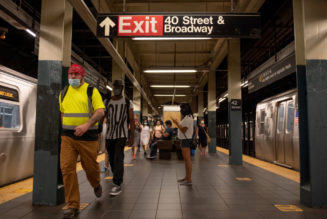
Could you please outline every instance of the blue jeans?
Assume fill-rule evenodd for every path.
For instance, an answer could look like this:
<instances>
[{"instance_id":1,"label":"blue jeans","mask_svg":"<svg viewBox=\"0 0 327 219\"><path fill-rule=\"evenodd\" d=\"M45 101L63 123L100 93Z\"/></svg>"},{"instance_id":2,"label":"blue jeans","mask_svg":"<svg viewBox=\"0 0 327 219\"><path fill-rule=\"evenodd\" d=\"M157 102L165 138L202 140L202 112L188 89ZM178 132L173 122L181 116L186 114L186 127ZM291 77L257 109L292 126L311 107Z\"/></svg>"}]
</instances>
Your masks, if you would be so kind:
<instances>
[{"instance_id":1,"label":"blue jeans","mask_svg":"<svg viewBox=\"0 0 327 219\"><path fill-rule=\"evenodd\" d=\"M150 157L155 157L157 152L157 143L158 145L157 141L155 142L152 144L151 143L150 150Z\"/></svg>"}]
</instances>

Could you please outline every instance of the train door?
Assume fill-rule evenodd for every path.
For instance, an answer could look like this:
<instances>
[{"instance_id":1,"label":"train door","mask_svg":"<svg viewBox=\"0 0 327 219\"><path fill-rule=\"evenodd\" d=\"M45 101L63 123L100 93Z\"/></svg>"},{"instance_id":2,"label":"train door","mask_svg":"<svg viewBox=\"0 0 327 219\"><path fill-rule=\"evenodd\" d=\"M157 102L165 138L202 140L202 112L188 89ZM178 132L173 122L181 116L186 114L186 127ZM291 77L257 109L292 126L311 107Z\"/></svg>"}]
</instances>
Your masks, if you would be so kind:
<instances>
[{"instance_id":1,"label":"train door","mask_svg":"<svg viewBox=\"0 0 327 219\"><path fill-rule=\"evenodd\" d=\"M292 167L293 162L293 158L292 139L293 129L290 129L290 125L294 119L294 101L292 100L288 100L279 103L277 109L277 118L276 139L275 143L276 142L275 146L276 150L276 162L281 165L287 166L288 167Z\"/></svg>"}]
</instances>

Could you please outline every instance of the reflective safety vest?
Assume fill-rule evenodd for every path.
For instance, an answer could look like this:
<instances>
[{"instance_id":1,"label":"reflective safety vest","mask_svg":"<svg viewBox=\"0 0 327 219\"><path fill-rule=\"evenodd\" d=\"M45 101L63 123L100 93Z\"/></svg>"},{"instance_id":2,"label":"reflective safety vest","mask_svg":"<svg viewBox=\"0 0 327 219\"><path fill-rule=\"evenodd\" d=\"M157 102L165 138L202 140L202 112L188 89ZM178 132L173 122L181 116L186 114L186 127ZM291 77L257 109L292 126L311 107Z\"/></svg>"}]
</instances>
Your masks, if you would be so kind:
<instances>
[{"instance_id":1,"label":"reflective safety vest","mask_svg":"<svg viewBox=\"0 0 327 219\"><path fill-rule=\"evenodd\" d=\"M62 128L65 130L74 130L76 127L85 123L92 117L94 110L92 109L104 108L101 96L98 91L94 87L90 86L86 83L78 88L73 88L70 86L66 86L60 93L59 99L60 103L60 110L63 114L62 123ZM98 130L98 122L88 129L90 130ZM92 102L92 98L95 89L96 93L98 93L94 95L95 101Z\"/></svg>"}]
</instances>

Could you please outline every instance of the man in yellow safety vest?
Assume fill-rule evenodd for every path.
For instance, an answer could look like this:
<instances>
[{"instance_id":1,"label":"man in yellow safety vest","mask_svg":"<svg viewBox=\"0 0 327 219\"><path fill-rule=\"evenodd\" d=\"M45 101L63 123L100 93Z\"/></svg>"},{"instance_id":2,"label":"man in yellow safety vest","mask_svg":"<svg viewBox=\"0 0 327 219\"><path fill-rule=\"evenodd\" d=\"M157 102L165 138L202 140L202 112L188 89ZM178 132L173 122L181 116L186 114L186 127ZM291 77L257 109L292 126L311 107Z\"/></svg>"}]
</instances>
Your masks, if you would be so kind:
<instances>
[{"instance_id":1,"label":"man in yellow safety vest","mask_svg":"<svg viewBox=\"0 0 327 219\"><path fill-rule=\"evenodd\" d=\"M93 88L91 97L88 96L89 84L84 82L85 72L82 66L73 63L70 67L68 72L69 86L60 93L59 97L59 101L62 123L61 145L60 164L63 177L65 192L65 198L66 206L63 212L63 218L73 218L78 212L80 201L79 189L76 171L76 165L78 154L80 157L82 166L86 173L87 178L94 190L95 195L99 198L102 194L102 188L100 182L100 170L99 165L96 160L98 151L98 121L102 119L104 115L104 105L99 91L95 88Z\"/></svg>"}]
</instances>

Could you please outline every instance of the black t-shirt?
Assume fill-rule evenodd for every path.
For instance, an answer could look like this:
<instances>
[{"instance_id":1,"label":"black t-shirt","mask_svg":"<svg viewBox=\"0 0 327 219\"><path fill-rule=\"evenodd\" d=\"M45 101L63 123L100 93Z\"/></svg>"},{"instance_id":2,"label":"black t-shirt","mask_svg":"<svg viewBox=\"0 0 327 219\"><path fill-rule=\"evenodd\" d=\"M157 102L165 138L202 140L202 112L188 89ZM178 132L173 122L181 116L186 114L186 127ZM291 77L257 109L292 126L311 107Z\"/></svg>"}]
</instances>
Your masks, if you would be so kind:
<instances>
[{"instance_id":1,"label":"black t-shirt","mask_svg":"<svg viewBox=\"0 0 327 219\"><path fill-rule=\"evenodd\" d=\"M173 135L174 129L172 128L166 128L165 132L163 133L167 133L170 135L168 137L164 137L164 140L171 140Z\"/></svg>"}]
</instances>

